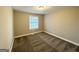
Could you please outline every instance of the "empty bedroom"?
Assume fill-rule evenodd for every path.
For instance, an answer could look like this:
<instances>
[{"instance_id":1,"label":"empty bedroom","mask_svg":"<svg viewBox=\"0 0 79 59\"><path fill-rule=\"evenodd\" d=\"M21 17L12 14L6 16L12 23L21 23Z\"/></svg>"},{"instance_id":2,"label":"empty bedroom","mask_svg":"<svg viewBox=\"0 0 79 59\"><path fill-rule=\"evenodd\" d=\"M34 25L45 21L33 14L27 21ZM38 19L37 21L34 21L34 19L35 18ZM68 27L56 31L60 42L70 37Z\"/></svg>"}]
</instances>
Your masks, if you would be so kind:
<instances>
[{"instance_id":1,"label":"empty bedroom","mask_svg":"<svg viewBox=\"0 0 79 59\"><path fill-rule=\"evenodd\" d=\"M79 50L79 7L73 6L14 6L10 7L6 6L7 7L0 7L0 16L1 14L0 21L0 30L1 28L0 33L1 33L0 36L0 49L1 51L16 52L78 52Z\"/></svg>"}]
</instances>

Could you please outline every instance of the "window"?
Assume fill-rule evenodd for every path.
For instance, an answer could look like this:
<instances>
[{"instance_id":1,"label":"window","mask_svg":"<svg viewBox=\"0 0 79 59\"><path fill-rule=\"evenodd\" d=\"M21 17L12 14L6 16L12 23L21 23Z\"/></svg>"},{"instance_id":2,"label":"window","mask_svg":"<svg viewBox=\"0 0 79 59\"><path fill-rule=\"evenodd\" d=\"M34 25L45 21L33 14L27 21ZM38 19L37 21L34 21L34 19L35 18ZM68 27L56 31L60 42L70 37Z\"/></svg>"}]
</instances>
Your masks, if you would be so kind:
<instances>
[{"instance_id":1,"label":"window","mask_svg":"<svg viewBox=\"0 0 79 59\"><path fill-rule=\"evenodd\" d=\"M29 29L38 29L39 25L39 20L37 16L29 16Z\"/></svg>"}]
</instances>

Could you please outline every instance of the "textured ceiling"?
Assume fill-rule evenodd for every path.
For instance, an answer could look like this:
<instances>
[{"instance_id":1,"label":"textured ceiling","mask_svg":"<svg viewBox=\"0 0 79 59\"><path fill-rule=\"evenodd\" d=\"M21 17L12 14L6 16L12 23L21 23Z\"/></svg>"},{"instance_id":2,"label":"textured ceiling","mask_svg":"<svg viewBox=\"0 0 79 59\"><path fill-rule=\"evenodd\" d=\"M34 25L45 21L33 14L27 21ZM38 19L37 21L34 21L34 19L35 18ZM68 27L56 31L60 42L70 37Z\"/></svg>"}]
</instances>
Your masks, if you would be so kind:
<instances>
[{"instance_id":1,"label":"textured ceiling","mask_svg":"<svg viewBox=\"0 0 79 59\"><path fill-rule=\"evenodd\" d=\"M20 11L33 13L40 14L47 14L51 12L52 10L53 12L62 8L63 7L57 6L50 6L50 8L46 10L38 10L32 7L35 7L33 6L13 6L13 9Z\"/></svg>"}]
</instances>

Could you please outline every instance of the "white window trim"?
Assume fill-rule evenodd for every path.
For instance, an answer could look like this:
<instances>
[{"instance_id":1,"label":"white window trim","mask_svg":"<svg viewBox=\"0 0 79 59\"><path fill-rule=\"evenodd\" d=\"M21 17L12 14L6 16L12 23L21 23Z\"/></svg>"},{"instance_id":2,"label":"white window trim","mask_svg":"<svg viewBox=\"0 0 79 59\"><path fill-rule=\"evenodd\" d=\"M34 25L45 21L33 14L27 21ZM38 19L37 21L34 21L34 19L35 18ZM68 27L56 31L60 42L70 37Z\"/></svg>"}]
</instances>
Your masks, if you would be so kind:
<instances>
[{"instance_id":1,"label":"white window trim","mask_svg":"<svg viewBox=\"0 0 79 59\"><path fill-rule=\"evenodd\" d=\"M39 29L39 16L35 16L31 15L29 17L29 30L34 30ZM31 16L36 17L38 17L38 28L30 28L30 18Z\"/></svg>"}]
</instances>

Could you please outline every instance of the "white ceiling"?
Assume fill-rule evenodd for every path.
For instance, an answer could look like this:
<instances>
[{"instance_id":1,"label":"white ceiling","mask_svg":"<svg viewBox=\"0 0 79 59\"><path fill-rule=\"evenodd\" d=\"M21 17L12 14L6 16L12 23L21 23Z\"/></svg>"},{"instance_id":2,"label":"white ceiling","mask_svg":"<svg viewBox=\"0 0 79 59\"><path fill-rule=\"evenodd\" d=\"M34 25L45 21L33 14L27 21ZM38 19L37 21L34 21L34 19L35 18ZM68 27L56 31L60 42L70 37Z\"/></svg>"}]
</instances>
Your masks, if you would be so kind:
<instances>
[{"instance_id":1,"label":"white ceiling","mask_svg":"<svg viewBox=\"0 0 79 59\"><path fill-rule=\"evenodd\" d=\"M51 12L51 11L55 11L61 9L63 7L55 6L50 6L50 8L46 10L38 10L32 7L35 7L33 6L13 6L13 9L20 11L33 13L40 14L47 14Z\"/></svg>"}]
</instances>

